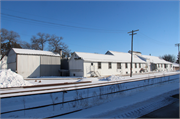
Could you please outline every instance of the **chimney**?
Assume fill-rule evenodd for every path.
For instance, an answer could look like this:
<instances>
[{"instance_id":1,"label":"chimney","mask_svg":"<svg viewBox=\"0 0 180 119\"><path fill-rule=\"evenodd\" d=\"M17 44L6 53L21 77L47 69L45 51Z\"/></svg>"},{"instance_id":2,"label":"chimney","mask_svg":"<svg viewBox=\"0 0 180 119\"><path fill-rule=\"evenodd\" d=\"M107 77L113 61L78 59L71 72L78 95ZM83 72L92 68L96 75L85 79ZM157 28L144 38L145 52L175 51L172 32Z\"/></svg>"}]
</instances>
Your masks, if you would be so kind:
<instances>
[{"instance_id":1,"label":"chimney","mask_svg":"<svg viewBox=\"0 0 180 119\"><path fill-rule=\"evenodd\" d=\"M151 56L151 54L148 55Z\"/></svg>"},{"instance_id":2,"label":"chimney","mask_svg":"<svg viewBox=\"0 0 180 119\"><path fill-rule=\"evenodd\" d=\"M62 49L59 49L59 53L61 58L62 58Z\"/></svg>"}]
</instances>

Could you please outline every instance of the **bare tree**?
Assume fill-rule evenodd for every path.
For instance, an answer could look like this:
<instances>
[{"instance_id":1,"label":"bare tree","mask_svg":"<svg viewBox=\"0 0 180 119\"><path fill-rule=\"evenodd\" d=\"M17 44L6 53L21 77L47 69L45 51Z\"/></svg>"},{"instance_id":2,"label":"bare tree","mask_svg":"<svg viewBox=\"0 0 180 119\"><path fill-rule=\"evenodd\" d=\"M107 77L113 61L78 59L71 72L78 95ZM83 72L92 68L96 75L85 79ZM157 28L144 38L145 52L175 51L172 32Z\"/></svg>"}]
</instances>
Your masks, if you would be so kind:
<instances>
[{"instance_id":1,"label":"bare tree","mask_svg":"<svg viewBox=\"0 0 180 119\"><path fill-rule=\"evenodd\" d=\"M59 36L52 35L49 40L49 50L56 53L59 53L59 49L62 49L62 57L66 57L70 56L70 50L69 50L67 45L61 41L64 39L61 37L57 37Z\"/></svg>"},{"instance_id":2,"label":"bare tree","mask_svg":"<svg viewBox=\"0 0 180 119\"><path fill-rule=\"evenodd\" d=\"M7 41L8 32L9 31L3 28L1 30L1 40L2 44L6 39Z\"/></svg>"},{"instance_id":3,"label":"bare tree","mask_svg":"<svg viewBox=\"0 0 180 119\"><path fill-rule=\"evenodd\" d=\"M32 36L31 40L32 44L32 48L38 50L44 50L45 43L49 40L50 35L49 34L41 33L40 32L36 34L38 35L36 36Z\"/></svg>"},{"instance_id":4,"label":"bare tree","mask_svg":"<svg viewBox=\"0 0 180 119\"><path fill-rule=\"evenodd\" d=\"M20 36L19 35L19 34L13 31L9 31L3 28L1 30L1 52L2 56L4 56L10 48L21 48L20 44L18 44Z\"/></svg>"},{"instance_id":5,"label":"bare tree","mask_svg":"<svg viewBox=\"0 0 180 119\"><path fill-rule=\"evenodd\" d=\"M33 49L32 46L32 44L25 41L20 41L19 43L23 49Z\"/></svg>"}]
</instances>

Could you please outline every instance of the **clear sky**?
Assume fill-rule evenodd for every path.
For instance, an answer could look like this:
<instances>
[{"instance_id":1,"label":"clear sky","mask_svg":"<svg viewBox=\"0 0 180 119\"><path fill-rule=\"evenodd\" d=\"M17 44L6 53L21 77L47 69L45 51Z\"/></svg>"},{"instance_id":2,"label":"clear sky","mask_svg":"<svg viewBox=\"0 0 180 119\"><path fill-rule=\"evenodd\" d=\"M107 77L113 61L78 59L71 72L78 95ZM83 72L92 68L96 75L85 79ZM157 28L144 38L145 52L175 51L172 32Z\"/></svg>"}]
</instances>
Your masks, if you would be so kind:
<instances>
[{"instance_id":1,"label":"clear sky","mask_svg":"<svg viewBox=\"0 0 180 119\"><path fill-rule=\"evenodd\" d=\"M139 29L134 36L134 45L133 47L134 51L138 51L145 55L161 56L165 54L172 54L177 57L178 48L174 45L179 42L179 5L180 7L179 1L38 1L40 2L34 1L1 1L1 28L4 28L8 30L12 30L20 34L21 39L30 43L31 37L39 32L53 34L64 37L63 42L66 43L71 51L97 53L103 54L109 50L123 52L128 52L131 48L131 36L127 32L134 30ZM48 49L48 45L46 45L46 49Z\"/></svg>"}]
</instances>

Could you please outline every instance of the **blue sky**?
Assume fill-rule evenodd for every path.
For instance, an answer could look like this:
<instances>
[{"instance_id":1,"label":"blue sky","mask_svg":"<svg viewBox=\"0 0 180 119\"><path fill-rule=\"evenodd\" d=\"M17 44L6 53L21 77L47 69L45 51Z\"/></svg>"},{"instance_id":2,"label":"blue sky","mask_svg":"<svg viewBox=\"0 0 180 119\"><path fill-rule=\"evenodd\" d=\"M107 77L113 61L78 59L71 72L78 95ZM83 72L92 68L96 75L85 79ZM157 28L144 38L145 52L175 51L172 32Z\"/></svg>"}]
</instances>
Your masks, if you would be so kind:
<instances>
[{"instance_id":1,"label":"blue sky","mask_svg":"<svg viewBox=\"0 0 180 119\"><path fill-rule=\"evenodd\" d=\"M4 28L8 30L12 30L18 33L21 37L21 39L30 43L31 37L39 32L53 34L64 37L63 42L67 44L72 51L96 53L104 54L108 50L123 52L128 52L131 47L131 36L127 32L134 30L139 29L134 36L134 43L133 50L142 52L142 54L146 55L161 56L165 54L174 54L177 58L177 48L174 44L179 43L179 1L84 1L38 1L14 1L16 2L8 1L1 1L1 28ZM54 23L56 24L50 24L41 22L37 22L27 19L32 19L47 22ZM21 17L26 19L19 19L21 18L6 16L11 15ZM46 49L48 49L48 45L46 45Z\"/></svg>"}]
</instances>

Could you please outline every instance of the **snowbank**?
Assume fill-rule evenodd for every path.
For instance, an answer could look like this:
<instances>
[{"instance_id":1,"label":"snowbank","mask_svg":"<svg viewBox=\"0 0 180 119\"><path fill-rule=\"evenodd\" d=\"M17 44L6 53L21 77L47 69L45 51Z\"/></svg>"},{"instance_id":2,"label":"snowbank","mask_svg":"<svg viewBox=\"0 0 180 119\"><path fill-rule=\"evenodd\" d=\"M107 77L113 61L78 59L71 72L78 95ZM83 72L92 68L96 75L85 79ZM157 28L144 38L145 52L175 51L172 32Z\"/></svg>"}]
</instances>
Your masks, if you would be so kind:
<instances>
[{"instance_id":1,"label":"snowbank","mask_svg":"<svg viewBox=\"0 0 180 119\"><path fill-rule=\"evenodd\" d=\"M111 75L112 76L105 78L109 81L116 81L124 79L124 77Z\"/></svg>"},{"instance_id":2,"label":"snowbank","mask_svg":"<svg viewBox=\"0 0 180 119\"><path fill-rule=\"evenodd\" d=\"M17 74L16 73L11 71L10 69L6 70L7 69L4 69L0 70L0 88L13 87L18 87L22 86L33 85L29 82L25 81L21 75Z\"/></svg>"},{"instance_id":3,"label":"snowbank","mask_svg":"<svg viewBox=\"0 0 180 119\"><path fill-rule=\"evenodd\" d=\"M125 79L125 77L112 75L106 78L100 79L98 80L100 81L116 81Z\"/></svg>"},{"instance_id":4,"label":"snowbank","mask_svg":"<svg viewBox=\"0 0 180 119\"><path fill-rule=\"evenodd\" d=\"M110 76L109 77L100 79L96 78L84 78L77 81L77 82L86 81L92 81L92 83L96 83L102 81L113 81L124 80L125 78L125 77L112 75Z\"/></svg>"}]
</instances>

